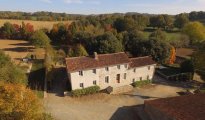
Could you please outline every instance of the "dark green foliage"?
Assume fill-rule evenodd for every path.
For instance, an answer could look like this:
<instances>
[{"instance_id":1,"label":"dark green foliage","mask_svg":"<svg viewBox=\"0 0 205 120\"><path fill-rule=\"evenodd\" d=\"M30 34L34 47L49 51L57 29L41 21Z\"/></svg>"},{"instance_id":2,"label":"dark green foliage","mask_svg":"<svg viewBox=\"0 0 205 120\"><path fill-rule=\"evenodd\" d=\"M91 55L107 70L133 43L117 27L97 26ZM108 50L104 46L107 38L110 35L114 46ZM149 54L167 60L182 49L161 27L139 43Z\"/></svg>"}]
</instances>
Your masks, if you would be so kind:
<instances>
[{"instance_id":1,"label":"dark green foliage","mask_svg":"<svg viewBox=\"0 0 205 120\"><path fill-rule=\"evenodd\" d=\"M188 15L186 14L180 14L176 16L176 18L174 22L175 27L180 28L180 29L184 27L189 21Z\"/></svg>"},{"instance_id":2,"label":"dark green foliage","mask_svg":"<svg viewBox=\"0 0 205 120\"><path fill-rule=\"evenodd\" d=\"M71 57L77 57L84 56L88 56L88 54L85 48L80 44L79 44L73 48L70 49L68 53L68 56Z\"/></svg>"},{"instance_id":3,"label":"dark green foliage","mask_svg":"<svg viewBox=\"0 0 205 120\"><path fill-rule=\"evenodd\" d=\"M46 34L41 30L36 31L31 37L30 40L33 45L37 47L43 47L44 48L49 45L50 41L50 40Z\"/></svg>"},{"instance_id":4,"label":"dark green foliage","mask_svg":"<svg viewBox=\"0 0 205 120\"><path fill-rule=\"evenodd\" d=\"M157 40L164 41L166 40L166 35L164 31L163 33L163 31L159 29L155 31L151 34L150 34L149 38L153 40Z\"/></svg>"},{"instance_id":5,"label":"dark green foliage","mask_svg":"<svg viewBox=\"0 0 205 120\"><path fill-rule=\"evenodd\" d=\"M2 33L4 37L9 39L12 38L12 37L15 33L15 29L13 25L11 23L7 22L3 24L5 25L2 26Z\"/></svg>"},{"instance_id":6,"label":"dark green foliage","mask_svg":"<svg viewBox=\"0 0 205 120\"><path fill-rule=\"evenodd\" d=\"M99 92L100 88L99 86L93 86L91 87L90 87L82 89L77 89L72 91L72 95L75 97L79 97L85 95L93 94Z\"/></svg>"},{"instance_id":7,"label":"dark green foliage","mask_svg":"<svg viewBox=\"0 0 205 120\"><path fill-rule=\"evenodd\" d=\"M148 43L150 47L150 54L153 58L154 60L161 63L166 63L164 62L168 59L166 58L169 58L170 52L171 47L170 44L164 41L156 40L150 40Z\"/></svg>"},{"instance_id":8,"label":"dark green foliage","mask_svg":"<svg viewBox=\"0 0 205 120\"><path fill-rule=\"evenodd\" d=\"M121 41L117 39L116 36L112 35L114 34L110 32L108 32L104 34L100 36L99 35L96 39L97 43L96 49L97 47L97 52L100 53L111 53L122 52L123 50L122 42L119 42Z\"/></svg>"},{"instance_id":9,"label":"dark green foliage","mask_svg":"<svg viewBox=\"0 0 205 120\"><path fill-rule=\"evenodd\" d=\"M133 31L132 31L128 33L127 32L124 36L124 40L123 43L124 41L126 51L128 51L134 55L137 56L142 56L148 54L149 54L147 46L147 40L145 40L145 36L144 36L143 32L135 30Z\"/></svg>"},{"instance_id":10,"label":"dark green foliage","mask_svg":"<svg viewBox=\"0 0 205 120\"><path fill-rule=\"evenodd\" d=\"M187 60L185 61L180 64L181 72L187 73L186 72L194 73L194 66L192 61L191 60Z\"/></svg>"},{"instance_id":11,"label":"dark green foliage","mask_svg":"<svg viewBox=\"0 0 205 120\"><path fill-rule=\"evenodd\" d=\"M143 80L141 81L137 81L132 84L134 87L142 87L146 85L151 84L153 82L150 80Z\"/></svg>"}]
</instances>

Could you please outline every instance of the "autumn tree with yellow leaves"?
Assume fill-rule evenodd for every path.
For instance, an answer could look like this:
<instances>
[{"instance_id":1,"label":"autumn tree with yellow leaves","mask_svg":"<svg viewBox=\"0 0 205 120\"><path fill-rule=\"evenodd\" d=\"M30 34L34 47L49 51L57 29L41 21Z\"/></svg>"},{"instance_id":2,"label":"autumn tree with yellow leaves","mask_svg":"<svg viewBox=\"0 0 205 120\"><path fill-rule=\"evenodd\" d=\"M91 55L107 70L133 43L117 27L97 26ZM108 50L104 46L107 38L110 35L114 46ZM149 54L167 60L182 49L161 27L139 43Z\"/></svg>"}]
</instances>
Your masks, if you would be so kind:
<instances>
[{"instance_id":1,"label":"autumn tree with yellow leaves","mask_svg":"<svg viewBox=\"0 0 205 120\"><path fill-rule=\"evenodd\" d=\"M44 120L48 120L53 119L43 112L42 104L41 103L37 97L31 90L27 88L23 85L17 84L1 84L0 87L0 119L3 120Z\"/></svg>"}]
</instances>

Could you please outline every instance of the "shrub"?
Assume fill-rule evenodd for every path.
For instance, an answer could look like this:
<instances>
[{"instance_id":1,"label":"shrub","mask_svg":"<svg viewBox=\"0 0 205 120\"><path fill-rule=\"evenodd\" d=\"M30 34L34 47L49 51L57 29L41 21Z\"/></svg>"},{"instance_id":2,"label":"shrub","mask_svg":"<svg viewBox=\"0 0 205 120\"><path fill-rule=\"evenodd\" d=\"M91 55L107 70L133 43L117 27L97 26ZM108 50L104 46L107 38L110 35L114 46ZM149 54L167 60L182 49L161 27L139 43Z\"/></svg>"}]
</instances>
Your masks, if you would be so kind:
<instances>
[{"instance_id":1,"label":"shrub","mask_svg":"<svg viewBox=\"0 0 205 120\"><path fill-rule=\"evenodd\" d=\"M93 94L98 92L100 89L100 87L98 86L92 86L87 88L81 89L77 89L72 91L72 95L75 97L79 97L83 95Z\"/></svg>"},{"instance_id":2,"label":"shrub","mask_svg":"<svg viewBox=\"0 0 205 120\"><path fill-rule=\"evenodd\" d=\"M194 66L192 61L191 60L187 60L185 61L180 64L181 72L187 72L194 73Z\"/></svg>"},{"instance_id":3,"label":"shrub","mask_svg":"<svg viewBox=\"0 0 205 120\"><path fill-rule=\"evenodd\" d=\"M151 83L151 80L144 80L140 81L137 81L132 84L134 87L142 87L143 86Z\"/></svg>"}]
</instances>

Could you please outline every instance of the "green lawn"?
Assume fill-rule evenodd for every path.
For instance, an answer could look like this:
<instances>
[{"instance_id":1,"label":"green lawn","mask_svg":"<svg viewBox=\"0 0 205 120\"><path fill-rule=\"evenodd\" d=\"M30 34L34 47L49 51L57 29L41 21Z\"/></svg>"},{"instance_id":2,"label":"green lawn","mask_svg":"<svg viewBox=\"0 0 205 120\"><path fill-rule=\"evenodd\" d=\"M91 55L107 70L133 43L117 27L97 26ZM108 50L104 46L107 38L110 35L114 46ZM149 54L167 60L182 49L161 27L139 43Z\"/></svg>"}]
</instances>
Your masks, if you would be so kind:
<instances>
[{"instance_id":1,"label":"green lawn","mask_svg":"<svg viewBox=\"0 0 205 120\"><path fill-rule=\"evenodd\" d=\"M167 41L178 40L180 39L180 33L178 32L170 33L166 32L167 40ZM153 32L146 32L148 31L144 32L144 36L148 39L150 34Z\"/></svg>"}]
</instances>

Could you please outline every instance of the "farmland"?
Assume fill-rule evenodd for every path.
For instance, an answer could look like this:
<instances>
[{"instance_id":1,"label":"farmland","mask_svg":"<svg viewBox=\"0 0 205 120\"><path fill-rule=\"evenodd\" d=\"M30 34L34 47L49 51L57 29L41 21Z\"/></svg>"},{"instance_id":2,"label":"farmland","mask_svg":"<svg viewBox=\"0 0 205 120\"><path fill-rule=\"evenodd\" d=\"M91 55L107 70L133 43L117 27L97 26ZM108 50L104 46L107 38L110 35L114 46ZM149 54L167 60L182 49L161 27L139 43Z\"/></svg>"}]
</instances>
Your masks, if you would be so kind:
<instances>
[{"instance_id":1,"label":"farmland","mask_svg":"<svg viewBox=\"0 0 205 120\"><path fill-rule=\"evenodd\" d=\"M29 23L33 25L35 30L41 29L45 28L49 30L52 29L54 23L55 24L60 23L61 22L66 24L70 24L73 22L71 21L39 21L25 20L19 20L5 19L0 19L0 27L4 25L3 24L6 22L9 22L13 24L17 24L20 25L23 23L21 22Z\"/></svg>"},{"instance_id":2,"label":"farmland","mask_svg":"<svg viewBox=\"0 0 205 120\"><path fill-rule=\"evenodd\" d=\"M0 39L0 49L1 49L7 54L8 54L15 63L19 63L19 60L25 57L31 52L33 51L34 47L30 45L27 41L19 40L10 40Z\"/></svg>"}]
</instances>

